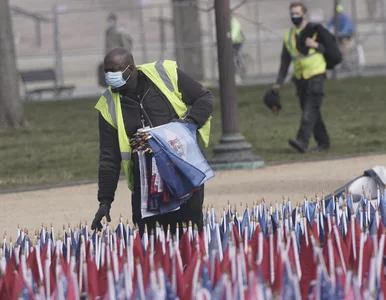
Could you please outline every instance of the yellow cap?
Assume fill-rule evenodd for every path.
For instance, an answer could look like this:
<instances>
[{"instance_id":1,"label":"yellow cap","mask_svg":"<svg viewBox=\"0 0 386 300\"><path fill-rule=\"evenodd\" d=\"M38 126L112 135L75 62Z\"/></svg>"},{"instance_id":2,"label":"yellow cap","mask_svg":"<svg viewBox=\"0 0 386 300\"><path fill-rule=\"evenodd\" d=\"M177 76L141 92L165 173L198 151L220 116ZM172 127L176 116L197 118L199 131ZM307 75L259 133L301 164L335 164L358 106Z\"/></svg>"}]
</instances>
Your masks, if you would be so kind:
<instances>
[{"instance_id":1,"label":"yellow cap","mask_svg":"<svg viewBox=\"0 0 386 300\"><path fill-rule=\"evenodd\" d=\"M342 13L344 10L343 6L340 4L339 3L336 7L336 11L339 13Z\"/></svg>"}]
</instances>

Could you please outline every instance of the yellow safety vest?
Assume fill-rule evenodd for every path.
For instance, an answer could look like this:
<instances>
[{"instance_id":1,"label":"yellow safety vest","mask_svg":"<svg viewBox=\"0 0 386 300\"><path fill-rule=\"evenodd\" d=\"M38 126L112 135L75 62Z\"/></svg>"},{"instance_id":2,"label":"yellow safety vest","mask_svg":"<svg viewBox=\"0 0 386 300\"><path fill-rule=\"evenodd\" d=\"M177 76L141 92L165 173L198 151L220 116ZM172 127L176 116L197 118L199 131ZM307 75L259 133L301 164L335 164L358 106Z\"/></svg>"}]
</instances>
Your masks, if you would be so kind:
<instances>
[{"instance_id":1,"label":"yellow safety vest","mask_svg":"<svg viewBox=\"0 0 386 300\"><path fill-rule=\"evenodd\" d=\"M284 41L287 51L290 53L294 68L294 74L297 79L303 78L304 79L308 79L316 75L323 74L326 72L326 62L322 53L317 52L314 48L310 48L307 55L303 55L297 50L296 45L296 28L290 28L285 32L284 37ZM316 40L317 36L317 33L315 33L312 39Z\"/></svg>"},{"instance_id":2,"label":"yellow safety vest","mask_svg":"<svg viewBox=\"0 0 386 300\"><path fill-rule=\"evenodd\" d=\"M234 17L232 17L231 20L231 37L232 43L243 43L245 38L242 30L241 23Z\"/></svg>"},{"instance_id":3,"label":"yellow safety vest","mask_svg":"<svg viewBox=\"0 0 386 300\"><path fill-rule=\"evenodd\" d=\"M119 93L112 93L110 86L100 98L95 107L109 124L118 130L118 138L122 161L122 168L126 177L129 189L133 192L133 180L131 154L132 152L129 142L130 137L127 135L124 124ZM142 71L160 90L167 98L180 119L188 113L188 107L182 100L182 95L178 89L177 63L174 61L164 60L137 66L137 70ZM211 115L206 123L198 130L200 140L205 148L208 147L210 134Z\"/></svg>"}]
</instances>

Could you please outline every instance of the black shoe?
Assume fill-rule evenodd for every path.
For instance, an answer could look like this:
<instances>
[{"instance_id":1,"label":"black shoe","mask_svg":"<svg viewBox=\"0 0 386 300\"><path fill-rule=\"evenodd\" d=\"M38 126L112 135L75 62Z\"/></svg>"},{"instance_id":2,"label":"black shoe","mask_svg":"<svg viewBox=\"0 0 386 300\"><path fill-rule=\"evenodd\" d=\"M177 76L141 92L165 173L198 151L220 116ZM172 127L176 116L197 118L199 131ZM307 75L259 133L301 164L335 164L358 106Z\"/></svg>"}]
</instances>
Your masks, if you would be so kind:
<instances>
[{"instance_id":1,"label":"black shoe","mask_svg":"<svg viewBox=\"0 0 386 300\"><path fill-rule=\"evenodd\" d=\"M307 150L307 146L302 142L296 139L290 139L289 141L289 145L293 147L295 149L300 153L305 153Z\"/></svg>"}]
</instances>

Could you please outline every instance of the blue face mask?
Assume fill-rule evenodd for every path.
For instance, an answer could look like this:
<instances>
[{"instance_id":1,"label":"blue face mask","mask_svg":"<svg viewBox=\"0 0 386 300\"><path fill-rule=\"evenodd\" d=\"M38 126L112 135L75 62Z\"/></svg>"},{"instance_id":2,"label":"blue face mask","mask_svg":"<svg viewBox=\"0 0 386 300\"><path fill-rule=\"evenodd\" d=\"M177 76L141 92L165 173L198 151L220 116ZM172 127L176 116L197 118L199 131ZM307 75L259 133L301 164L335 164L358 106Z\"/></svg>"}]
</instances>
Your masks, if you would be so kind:
<instances>
[{"instance_id":1,"label":"blue face mask","mask_svg":"<svg viewBox=\"0 0 386 300\"><path fill-rule=\"evenodd\" d=\"M123 73L128 69L130 65L128 65L123 71L113 72L107 72L105 75L105 80L108 85L113 89L116 89L121 87L125 85L129 78L130 78L131 74L125 80L123 77Z\"/></svg>"}]
</instances>

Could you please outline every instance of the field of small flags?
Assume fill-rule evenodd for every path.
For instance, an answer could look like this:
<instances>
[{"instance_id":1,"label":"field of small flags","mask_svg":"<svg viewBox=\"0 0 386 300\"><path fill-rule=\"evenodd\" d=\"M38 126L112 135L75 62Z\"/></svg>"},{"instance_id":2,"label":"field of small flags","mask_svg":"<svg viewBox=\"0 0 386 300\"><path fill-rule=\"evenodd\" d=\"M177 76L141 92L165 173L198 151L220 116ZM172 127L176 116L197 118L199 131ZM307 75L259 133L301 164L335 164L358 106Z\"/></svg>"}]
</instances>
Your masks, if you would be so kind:
<instances>
[{"instance_id":1,"label":"field of small flags","mask_svg":"<svg viewBox=\"0 0 386 300\"><path fill-rule=\"evenodd\" d=\"M385 258L386 216L386 201L383 189L378 191L378 198L371 202L364 194L355 210L350 192L345 194L344 205L340 207L337 201L326 201L323 196L294 205L288 200L271 204L262 200L249 206L227 206L221 214L216 214L213 208L206 207L204 217L204 230L200 233L190 224L177 229L177 235L171 235L170 230L157 227L156 232L146 232L141 238L136 227L120 219L116 227L105 223L103 232L90 232L87 224L79 224L73 229L69 225L58 231L53 228L42 227L40 231L32 233L20 227L14 242L5 235L0 252L0 299L233 299L383 299L386 294Z\"/></svg>"}]
</instances>

